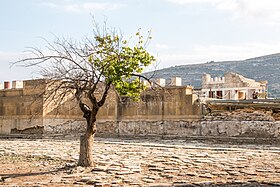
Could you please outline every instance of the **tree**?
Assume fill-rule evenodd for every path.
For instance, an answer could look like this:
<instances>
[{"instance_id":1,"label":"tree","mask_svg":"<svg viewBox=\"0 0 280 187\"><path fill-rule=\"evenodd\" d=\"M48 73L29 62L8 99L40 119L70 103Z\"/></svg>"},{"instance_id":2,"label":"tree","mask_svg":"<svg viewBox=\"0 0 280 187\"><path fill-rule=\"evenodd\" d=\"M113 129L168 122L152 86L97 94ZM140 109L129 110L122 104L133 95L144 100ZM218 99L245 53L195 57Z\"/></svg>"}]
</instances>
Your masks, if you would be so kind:
<instances>
[{"instance_id":1,"label":"tree","mask_svg":"<svg viewBox=\"0 0 280 187\"><path fill-rule=\"evenodd\" d=\"M48 80L49 87L47 95L47 99L58 101L59 104L73 94L79 106L87 123L87 127L85 132L80 138L80 151L78 165L83 166L94 166L92 155L93 143L96 130L96 117L100 108L104 105L110 89L115 91L122 96L129 96L135 98L139 97L144 87L141 83L140 79L150 80L140 74L145 68L155 61L155 58L145 49L151 38L150 31L145 39L141 34L139 30L136 34L136 41L132 46L131 41L123 39L122 35L113 30L108 29L105 24L102 28L95 26L92 38L87 38L81 42L77 42L63 38L58 38L52 43L47 42L47 50L44 51L37 48L30 48L31 56L23 59L18 62L24 63L28 66L39 66L41 75Z\"/></svg>"}]
</instances>

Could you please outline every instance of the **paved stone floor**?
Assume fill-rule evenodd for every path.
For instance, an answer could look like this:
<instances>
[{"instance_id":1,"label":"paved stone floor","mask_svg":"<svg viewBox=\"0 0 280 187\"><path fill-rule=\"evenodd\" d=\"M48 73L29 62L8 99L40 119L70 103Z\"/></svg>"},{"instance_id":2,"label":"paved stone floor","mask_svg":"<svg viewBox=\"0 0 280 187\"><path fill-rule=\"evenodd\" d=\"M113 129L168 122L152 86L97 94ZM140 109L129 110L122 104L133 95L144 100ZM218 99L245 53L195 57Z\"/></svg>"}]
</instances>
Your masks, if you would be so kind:
<instances>
[{"instance_id":1,"label":"paved stone floor","mask_svg":"<svg viewBox=\"0 0 280 187\"><path fill-rule=\"evenodd\" d=\"M15 139L11 140L7 139L0 139L0 186L84 186L88 185L95 186L275 186L280 185L280 147L266 145L243 145L215 144L217 145L195 142L190 142L175 140L135 140L113 139L100 139L96 139L94 147L94 158L96 162L96 166L91 168L82 168L75 165L78 158L79 144L79 140L66 140L44 139L33 140ZM22 163L26 163L26 167L20 168ZM12 166L7 163L15 163Z\"/></svg>"}]
</instances>

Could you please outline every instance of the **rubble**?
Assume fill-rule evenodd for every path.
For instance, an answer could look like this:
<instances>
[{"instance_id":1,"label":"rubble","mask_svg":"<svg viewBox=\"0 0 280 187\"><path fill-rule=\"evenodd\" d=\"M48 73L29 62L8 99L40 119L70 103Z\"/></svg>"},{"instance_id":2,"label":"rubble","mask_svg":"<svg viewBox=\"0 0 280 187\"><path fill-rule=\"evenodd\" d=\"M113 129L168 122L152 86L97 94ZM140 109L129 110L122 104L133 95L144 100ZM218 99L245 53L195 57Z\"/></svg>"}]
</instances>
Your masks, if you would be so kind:
<instances>
[{"instance_id":1,"label":"rubble","mask_svg":"<svg viewBox=\"0 0 280 187\"><path fill-rule=\"evenodd\" d=\"M280 119L280 113L275 113L271 110L266 110L262 109L256 110L252 108L246 108L242 109L239 109L231 111L223 111L215 113L211 113L205 116L204 116L202 120L211 121L266 121L273 122L277 120L278 122Z\"/></svg>"}]
</instances>

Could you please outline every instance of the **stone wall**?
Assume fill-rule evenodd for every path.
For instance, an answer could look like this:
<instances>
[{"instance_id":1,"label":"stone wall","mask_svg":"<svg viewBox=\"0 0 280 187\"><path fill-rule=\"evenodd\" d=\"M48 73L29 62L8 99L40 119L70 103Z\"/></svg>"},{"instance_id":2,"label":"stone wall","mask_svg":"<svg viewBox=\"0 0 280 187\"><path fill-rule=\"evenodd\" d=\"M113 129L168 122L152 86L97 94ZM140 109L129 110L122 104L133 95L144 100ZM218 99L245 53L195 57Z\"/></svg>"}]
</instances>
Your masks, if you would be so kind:
<instances>
[{"instance_id":1,"label":"stone wall","mask_svg":"<svg viewBox=\"0 0 280 187\"><path fill-rule=\"evenodd\" d=\"M178 121L167 121L163 122L157 121L128 121L126 122L114 123L110 122L102 123L98 123L98 131L97 136L108 137L150 137L173 138L208 138L230 138L235 138L244 139L248 138L255 139L275 139L280 142L280 122L271 122L249 121L232 121L228 122L222 121L202 121L198 122Z\"/></svg>"},{"instance_id":2,"label":"stone wall","mask_svg":"<svg viewBox=\"0 0 280 187\"><path fill-rule=\"evenodd\" d=\"M201 127L201 136L227 137L238 137L261 138L275 138L280 139L280 123L279 121L275 122L261 121L205 121L200 123Z\"/></svg>"},{"instance_id":3,"label":"stone wall","mask_svg":"<svg viewBox=\"0 0 280 187\"><path fill-rule=\"evenodd\" d=\"M276 139L280 140L280 121L273 122L265 121L195 121L191 122L182 120L178 121L173 120L171 121L123 121L118 123L112 122L98 122L98 131L97 136L110 137L115 137L119 136L128 137L160 137L185 138L205 137L212 138L237 138L272 139Z\"/></svg>"},{"instance_id":4,"label":"stone wall","mask_svg":"<svg viewBox=\"0 0 280 187\"><path fill-rule=\"evenodd\" d=\"M167 87L158 91L148 90L142 93L141 100L136 102L124 97L120 103L118 98L114 92L110 92L108 99L98 114L97 128L98 128L97 136L112 137L123 136L138 137L167 137L182 138L195 137L254 138L267 138L280 140L280 113L269 109L263 110L258 110L251 108L229 111L202 116L202 107L196 96L190 92L191 88L178 86L176 87ZM79 134L85 131L86 124L78 107L76 102L71 98L58 107L45 109L42 95L40 94L45 88L44 80L23 81L23 88L9 89L0 90L0 134L9 134L13 133L20 134Z\"/></svg>"},{"instance_id":5,"label":"stone wall","mask_svg":"<svg viewBox=\"0 0 280 187\"><path fill-rule=\"evenodd\" d=\"M97 136L106 137L150 137L173 138L212 138L236 138L240 140L248 138L255 139L273 139L280 142L280 128L279 113L274 113L268 110L243 109L230 112L228 111L216 114L207 115L199 119L195 118L191 119L189 115L189 118L173 119L156 119L158 118L151 119L143 117L142 119L138 118L128 118L120 120L113 120L99 119L97 123ZM75 132L83 132L86 125L84 120L58 120L50 119L45 121L44 125L45 127L46 133L50 133L67 134Z\"/></svg>"},{"instance_id":6,"label":"stone wall","mask_svg":"<svg viewBox=\"0 0 280 187\"><path fill-rule=\"evenodd\" d=\"M73 96L69 95L57 106L55 99L49 99L43 94L45 90L51 89L43 78L38 80L31 80L23 81L22 88L8 88L0 90L0 134L23 133L33 133L56 134L79 133L84 131L86 125L79 107ZM97 118L99 123L103 124L104 128L110 129L107 134L111 134L111 131L114 131L113 136L122 129L117 129L115 124L119 124L123 121L143 121L148 120L152 121L173 120L196 120L201 118L201 106L197 99L196 95L192 94L192 87L173 86L156 90L154 89L148 90L142 93L140 101L134 101L128 98L122 98L121 102L115 92L111 90L104 105L99 111Z\"/></svg>"},{"instance_id":7,"label":"stone wall","mask_svg":"<svg viewBox=\"0 0 280 187\"><path fill-rule=\"evenodd\" d=\"M237 138L242 139L246 138L261 139L275 139L280 142L280 123L278 113L274 113L269 110L242 109L230 112L229 111L217 114L206 115L202 119L189 121L189 120L147 120L126 120L118 122L119 123L100 121L98 124L98 135L107 137L110 136L150 137L148 136L157 137L187 138L191 137L193 138L197 137L218 138Z\"/></svg>"},{"instance_id":8,"label":"stone wall","mask_svg":"<svg viewBox=\"0 0 280 187\"><path fill-rule=\"evenodd\" d=\"M196 95L189 93L190 87L167 87L160 90L149 90L143 93L141 97L141 101L137 102L127 100L123 102L118 104L118 121L129 121L150 120L154 121L161 120L196 120L201 118L201 106L197 99Z\"/></svg>"},{"instance_id":9,"label":"stone wall","mask_svg":"<svg viewBox=\"0 0 280 187\"><path fill-rule=\"evenodd\" d=\"M76 119L62 119L48 118L44 118L43 123L44 129L43 133L47 135L54 134L74 135L76 135L85 132L86 128L86 124L85 120L81 119L82 120Z\"/></svg>"},{"instance_id":10,"label":"stone wall","mask_svg":"<svg viewBox=\"0 0 280 187\"><path fill-rule=\"evenodd\" d=\"M41 79L35 80L23 81L23 87L19 88L15 87L0 90L0 134L21 133L30 133L34 128L34 133L38 133L42 132L39 127L43 127L42 112L43 114L43 97L40 95L45 88L45 80Z\"/></svg>"},{"instance_id":11,"label":"stone wall","mask_svg":"<svg viewBox=\"0 0 280 187\"><path fill-rule=\"evenodd\" d=\"M140 101L134 101L127 98L123 98L122 102L118 102L118 97L111 92L104 106L100 110L97 117L97 128L98 132L97 135L109 137L124 136L157 136L163 134L158 129L162 128L163 121L168 120L170 121L175 120L192 121L201 119L201 105L197 101L197 97L191 93L186 94L186 87L172 87L168 88L165 88L163 94L157 91L151 90L143 93ZM61 109L72 108L73 102L65 102L57 112L53 111L44 116L44 134L55 134L80 133L84 131L86 126L85 120L82 117L81 113L75 115L71 115L69 110L64 111ZM172 128L167 125L166 128ZM75 109L72 109L72 114L73 112Z\"/></svg>"},{"instance_id":12,"label":"stone wall","mask_svg":"<svg viewBox=\"0 0 280 187\"><path fill-rule=\"evenodd\" d=\"M31 132L32 133L30 130L33 129L35 130L33 133L38 133L37 129L36 131L35 129L41 127L43 127L43 119L38 117L31 118L27 116L1 116L0 119L0 134L7 134L16 133L18 134ZM26 129L30 129L28 130L30 131L25 131Z\"/></svg>"}]
</instances>

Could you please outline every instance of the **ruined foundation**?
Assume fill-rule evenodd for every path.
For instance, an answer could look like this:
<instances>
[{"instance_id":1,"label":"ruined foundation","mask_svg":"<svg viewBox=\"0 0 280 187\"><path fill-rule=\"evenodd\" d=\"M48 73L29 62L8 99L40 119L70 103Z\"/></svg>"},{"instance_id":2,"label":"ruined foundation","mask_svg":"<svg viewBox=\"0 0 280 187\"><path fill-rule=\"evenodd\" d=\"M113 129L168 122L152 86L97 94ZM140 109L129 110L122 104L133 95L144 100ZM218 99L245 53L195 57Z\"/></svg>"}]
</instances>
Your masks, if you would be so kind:
<instances>
[{"instance_id":1,"label":"ruined foundation","mask_svg":"<svg viewBox=\"0 0 280 187\"><path fill-rule=\"evenodd\" d=\"M140 102L134 102L125 97L121 103L115 94L111 91L104 106L100 111L98 115L98 129L97 136L108 137L149 137L172 138L209 138L224 139L228 138L245 139L264 139L276 141L280 141L280 114L269 110L245 110L225 111L221 113L205 114L203 108L196 95L192 93L192 87L176 86L169 86L158 92L147 91L143 93ZM74 101L65 101L60 107L45 107L44 98L41 94L43 90L47 89L47 85L45 79L24 81L23 80L22 84L14 82L12 88L3 88L0 92L0 135L22 134L40 134L45 136L62 135L78 135L85 130L86 124L79 109Z\"/></svg>"}]
</instances>

